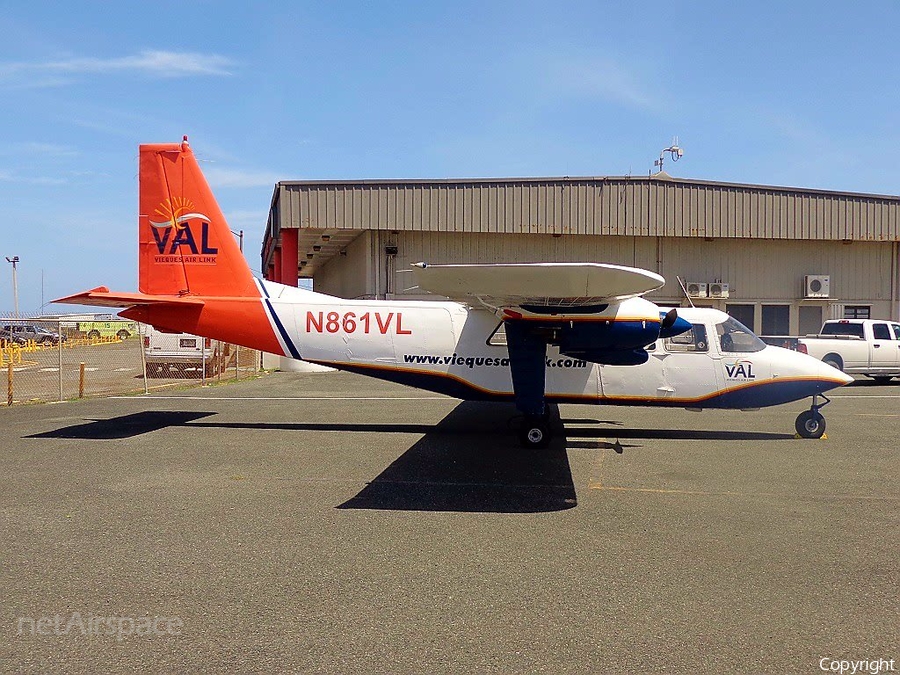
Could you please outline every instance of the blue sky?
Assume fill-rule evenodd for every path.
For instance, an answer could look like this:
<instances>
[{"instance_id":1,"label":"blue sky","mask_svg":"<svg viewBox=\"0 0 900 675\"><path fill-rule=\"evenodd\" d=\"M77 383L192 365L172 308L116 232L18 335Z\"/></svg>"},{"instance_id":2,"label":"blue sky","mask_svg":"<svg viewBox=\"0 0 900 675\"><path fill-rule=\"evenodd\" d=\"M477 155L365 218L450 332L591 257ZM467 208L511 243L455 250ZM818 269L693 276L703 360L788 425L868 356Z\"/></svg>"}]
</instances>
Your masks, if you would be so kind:
<instances>
[{"instance_id":1,"label":"blue sky","mask_svg":"<svg viewBox=\"0 0 900 675\"><path fill-rule=\"evenodd\" d=\"M115 290L136 290L137 145L152 142L177 142L187 133L233 230L245 230L245 254L256 271L267 212L276 180L306 179L419 178L648 174L660 152L677 136L686 153L680 162L665 164L669 174L691 178L889 194L900 194L895 168L900 141L898 73L900 6L895 0L848 5L839 3L609 2L481 2L154 2L2 3L0 17L0 219L0 314L13 310L11 268L2 257L19 255L19 311L38 312L43 301L103 284Z\"/></svg>"}]
</instances>

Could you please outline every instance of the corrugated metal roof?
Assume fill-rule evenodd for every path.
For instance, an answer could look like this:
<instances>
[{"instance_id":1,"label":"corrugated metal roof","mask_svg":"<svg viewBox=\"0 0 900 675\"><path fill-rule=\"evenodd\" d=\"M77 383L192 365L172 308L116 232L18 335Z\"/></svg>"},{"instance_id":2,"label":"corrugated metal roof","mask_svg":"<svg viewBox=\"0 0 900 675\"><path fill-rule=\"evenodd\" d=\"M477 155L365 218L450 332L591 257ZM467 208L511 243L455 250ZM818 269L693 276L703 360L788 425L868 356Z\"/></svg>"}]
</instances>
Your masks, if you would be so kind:
<instances>
[{"instance_id":1,"label":"corrugated metal roof","mask_svg":"<svg viewBox=\"0 0 900 675\"><path fill-rule=\"evenodd\" d=\"M596 177L364 180L315 180L278 182L273 196L263 254L264 261L281 228L300 228L302 253L306 238L337 230L382 230L440 232L528 234L558 234L811 240L900 241L900 196L895 196L682 179L661 175L645 177Z\"/></svg>"}]
</instances>

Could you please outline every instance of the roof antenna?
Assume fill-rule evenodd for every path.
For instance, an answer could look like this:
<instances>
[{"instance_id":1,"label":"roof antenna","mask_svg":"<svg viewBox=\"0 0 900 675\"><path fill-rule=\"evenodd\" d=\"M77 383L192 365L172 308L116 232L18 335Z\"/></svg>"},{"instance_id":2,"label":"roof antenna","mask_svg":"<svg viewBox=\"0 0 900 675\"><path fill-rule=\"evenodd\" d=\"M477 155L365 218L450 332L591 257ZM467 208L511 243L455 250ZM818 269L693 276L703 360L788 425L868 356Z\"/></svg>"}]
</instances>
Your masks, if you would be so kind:
<instances>
[{"instance_id":1,"label":"roof antenna","mask_svg":"<svg viewBox=\"0 0 900 675\"><path fill-rule=\"evenodd\" d=\"M654 161L654 166L659 168L658 173L663 173L663 166L665 155L665 153L670 153L670 156L673 162L676 162L684 155L684 149L678 146L678 139L675 135L672 145L662 150L660 153L659 159Z\"/></svg>"},{"instance_id":2,"label":"roof antenna","mask_svg":"<svg viewBox=\"0 0 900 675\"><path fill-rule=\"evenodd\" d=\"M689 303L691 308L695 307L683 281L680 276L676 276L676 280L677 280L685 296Z\"/></svg>"}]
</instances>

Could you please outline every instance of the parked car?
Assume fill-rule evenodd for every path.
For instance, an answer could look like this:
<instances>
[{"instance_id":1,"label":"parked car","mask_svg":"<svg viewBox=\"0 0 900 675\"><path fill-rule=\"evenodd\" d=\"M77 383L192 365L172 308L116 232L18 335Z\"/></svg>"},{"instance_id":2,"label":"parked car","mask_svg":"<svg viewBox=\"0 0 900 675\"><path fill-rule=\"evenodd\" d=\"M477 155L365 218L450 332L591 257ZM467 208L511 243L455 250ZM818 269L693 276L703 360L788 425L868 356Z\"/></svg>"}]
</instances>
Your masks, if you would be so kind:
<instances>
[{"instance_id":1,"label":"parked car","mask_svg":"<svg viewBox=\"0 0 900 675\"><path fill-rule=\"evenodd\" d=\"M22 345L26 343L26 339L4 328L0 328L0 346L8 344L15 344Z\"/></svg>"},{"instance_id":2,"label":"parked car","mask_svg":"<svg viewBox=\"0 0 900 675\"><path fill-rule=\"evenodd\" d=\"M148 327L143 339L147 377L191 377L212 376L223 370L231 353L230 345L219 341L186 333L168 333Z\"/></svg>"},{"instance_id":3,"label":"parked car","mask_svg":"<svg viewBox=\"0 0 900 675\"><path fill-rule=\"evenodd\" d=\"M849 374L861 374L872 378L879 382L888 382L892 377L900 376L900 324L883 320L861 319L826 320L819 334L799 338L799 349Z\"/></svg>"},{"instance_id":4,"label":"parked car","mask_svg":"<svg viewBox=\"0 0 900 675\"><path fill-rule=\"evenodd\" d=\"M2 326L3 330L11 334L21 338L25 341L32 340L40 344L58 344L62 338L63 342L67 338L38 324L7 324Z\"/></svg>"}]
</instances>

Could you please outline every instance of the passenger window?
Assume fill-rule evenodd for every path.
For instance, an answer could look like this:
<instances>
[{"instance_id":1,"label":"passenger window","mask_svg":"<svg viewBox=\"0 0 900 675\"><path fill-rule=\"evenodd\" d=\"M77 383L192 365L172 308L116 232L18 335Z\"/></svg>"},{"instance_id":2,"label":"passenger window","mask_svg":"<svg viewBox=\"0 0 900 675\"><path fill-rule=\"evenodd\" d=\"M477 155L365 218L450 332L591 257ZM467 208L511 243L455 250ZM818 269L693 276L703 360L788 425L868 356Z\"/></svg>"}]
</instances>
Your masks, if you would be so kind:
<instances>
[{"instance_id":1,"label":"passenger window","mask_svg":"<svg viewBox=\"0 0 900 675\"><path fill-rule=\"evenodd\" d=\"M489 346L507 346L507 339L505 329L505 324L502 320L486 340L486 344Z\"/></svg>"},{"instance_id":2,"label":"passenger window","mask_svg":"<svg viewBox=\"0 0 900 675\"><path fill-rule=\"evenodd\" d=\"M891 338L890 332L887 324L877 323L873 325L873 334L875 339L884 340L890 340Z\"/></svg>"},{"instance_id":3,"label":"passenger window","mask_svg":"<svg viewBox=\"0 0 900 675\"><path fill-rule=\"evenodd\" d=\"M893 328L894 337L896 340L900 340L900 324L891 324L892 330Z\"/></svg>"},{"instance_id":4,"label":"passenger window","mask_svg":"<svg viewBox=\"0 0 900 675\"><path fill-rule=\"evenodd\" d=\"M692 325L692 330L680 334L664 340L665 349L670 352L708 352L708 345L706 328L701 324Z\"/></svg>"}]
</instances>

